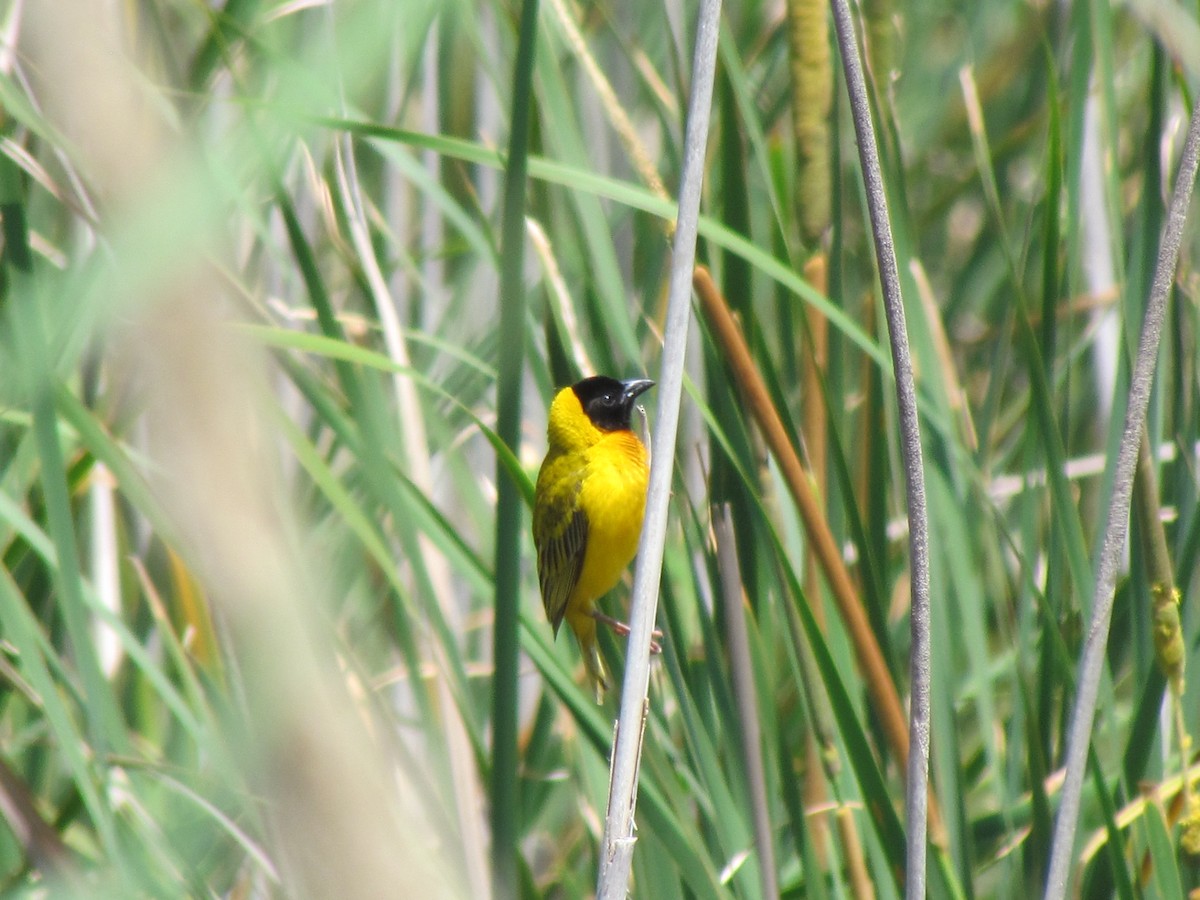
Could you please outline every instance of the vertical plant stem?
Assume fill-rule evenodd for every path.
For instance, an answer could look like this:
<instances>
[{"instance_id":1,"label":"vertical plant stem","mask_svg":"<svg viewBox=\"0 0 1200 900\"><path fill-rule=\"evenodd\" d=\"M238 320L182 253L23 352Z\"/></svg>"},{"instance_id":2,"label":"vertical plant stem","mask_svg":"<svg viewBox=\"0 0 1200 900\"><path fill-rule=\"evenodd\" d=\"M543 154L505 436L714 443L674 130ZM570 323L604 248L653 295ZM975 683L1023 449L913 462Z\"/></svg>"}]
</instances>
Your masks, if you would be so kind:
<instances>
[{"instance_id":1,"label":"vertical plant stem","mask_svg":"<svg viewBox=\"0 0 1200 900\"><path fill-rule=\"evenodd\" d=\"M772 900L779 897L762 753L762 738L746 620L746 602L739 568L734 531L729 504L713 508L713 524L728 632L730 667L740 724L742 751L751 808L763 899Z\"/></svg>"},{"instance_id":2,"label":"vertical plant stem","mask_svg":"<svg viewBox=\"0 0 1200 900\"><path fill-rule=\"evenodd\" d=\"M691 315L691 288L719 32L721 0L703 0L699 7L690 94L687 113L677 221L674 236L657 410L653 439L656 452L652 461L645 517L634 580L625 676L622 690L619 725L612 757L612 772L597 886L597 900L618 900L626 896L634 845L633 826L637 792L641 724L648 701L649 655L660 581L681 396L688 327Z\"/></svg>"},{"instance_id":3,"label":"vertical plant stem","mask_svg":"<svg viewBox=\"0 0 1200 900\"><path fill-rule=\"evenodd\" d=\"M928 528L919 423L901 287L875 133L848 0L833 0L832 4L858 146L879 269L895 375L902 457L905 468L911 573L910 744L906 790L907 846L907 897L925 897L930 680Z\"/></svg>"},{"instance_id":4,"label":"vertical plant stem","mask_svg":"<svg viewBox=\"0 0 1200 900\"><path fill-rule=\"evenodd\" d=\"M1085 643L1067 748L1067 765L1054 832L1045 894L1046 900L1061 900L1066 891L1079 812L1080 797L1111 620L1116 576L1125 543L1134 474L1168 299L1176 268L1188 209L1200 159L1200 96L1194 105L1175 185L1164 228L1132 376L1123 429L1114 470L1113 490L1099 559L1092 603L1092 616Z\"/></svg>"},{"instance_id":5,"label":"vertical plant stem","mask_svg":"<svg viewBox=\"0 0 1200 900\"><path fill-rule=\"evenodd\" d=\"M558 20L573 54L580 63L592 84L601 106L628 156L630 164L647 187L657 196L665 200L670 199L655 166L651 155L599 63L590 50L572 14L563 0L550 0L550 5Z\"/></svg>"},{"instance_id":6,"label":"vertical plant stem","mask_svg":"<svg viewBox=\"0 0 1200 900\"><path fill-rule=\"evenodd\" d=\"M498 488L495 542L495 596L491 798L493 896L501 900L518 897L517 858L519 794L517 747L517 677L519 642L520 538L522 531L522 499L520 490L498 458L496 477ZM523 278L528 140L532 102L532 76L536 46L539 0L523 0L512 94L511 129L503 195L501 297L499 341L497 434L502 443L515 450L519 444L525 321Z\"/></svg>"}]
</instances>

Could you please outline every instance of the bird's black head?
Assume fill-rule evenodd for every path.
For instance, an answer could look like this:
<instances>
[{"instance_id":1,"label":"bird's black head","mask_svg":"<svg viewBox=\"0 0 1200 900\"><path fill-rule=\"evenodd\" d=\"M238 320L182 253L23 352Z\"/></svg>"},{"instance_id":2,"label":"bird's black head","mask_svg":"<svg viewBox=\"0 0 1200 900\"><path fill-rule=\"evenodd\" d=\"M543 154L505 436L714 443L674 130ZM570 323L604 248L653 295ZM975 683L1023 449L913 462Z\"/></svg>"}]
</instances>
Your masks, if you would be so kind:
<instances>
[{"instance_id":1,"label":"bird's black head","mask_svg":"<svg viewBox=\"0 0 1200 900\"><path fill-rule=\"evenodd\" d=\"M594 376L578 382L572 388L584 411L595 426L604 431L626 430L630 428L632 411L636 398L655 384L652 380L634 379L623 382L606 376Z\"/></svg>"}]
</instances>

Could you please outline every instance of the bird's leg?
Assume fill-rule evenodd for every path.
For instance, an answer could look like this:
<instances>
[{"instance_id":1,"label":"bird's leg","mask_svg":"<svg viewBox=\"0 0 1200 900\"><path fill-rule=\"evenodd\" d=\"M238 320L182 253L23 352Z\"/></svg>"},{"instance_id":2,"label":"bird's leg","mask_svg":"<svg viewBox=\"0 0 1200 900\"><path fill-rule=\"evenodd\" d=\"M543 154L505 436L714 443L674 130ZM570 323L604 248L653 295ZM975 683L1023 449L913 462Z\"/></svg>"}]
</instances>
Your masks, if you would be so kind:
<instances>
[{"instance_id":1,"label":"bird's leg","mask_svg":"<svg viewBox=\"0 0 1200 900\"><path fill-rule=\"evenodd\" d=\"M611 627L616 634L623 637L629 637L630 629L628 625L598 610L594 610L590 613L594 619ZM659 654L663 650L658 642L664 636L660 630L653 629L650 650L651 654Z\"/></svg>"}]
</instances>

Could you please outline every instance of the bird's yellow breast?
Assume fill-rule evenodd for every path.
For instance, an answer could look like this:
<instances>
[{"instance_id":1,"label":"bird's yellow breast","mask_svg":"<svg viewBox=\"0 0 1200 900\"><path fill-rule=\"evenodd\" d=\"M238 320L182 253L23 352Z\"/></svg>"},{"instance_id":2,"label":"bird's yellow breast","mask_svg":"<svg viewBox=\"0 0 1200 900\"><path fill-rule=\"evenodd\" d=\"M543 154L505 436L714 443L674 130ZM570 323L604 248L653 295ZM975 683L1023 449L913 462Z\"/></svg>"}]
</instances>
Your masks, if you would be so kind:
<instances>
[{"instance_id":1,"label":"bird's yellow breast","mask_svg":"<svg viewBox=\"0 0 1200 900\"><path fill-rule=\"evenodd\" d=\"M581 573L570 605L590 604L613 588L636 553L643 520L648 479L646 451L640 440L630 430L607 434L586 451L578 505L586 512L588 523L587 548Z\"/></svg>"}]
</instances>

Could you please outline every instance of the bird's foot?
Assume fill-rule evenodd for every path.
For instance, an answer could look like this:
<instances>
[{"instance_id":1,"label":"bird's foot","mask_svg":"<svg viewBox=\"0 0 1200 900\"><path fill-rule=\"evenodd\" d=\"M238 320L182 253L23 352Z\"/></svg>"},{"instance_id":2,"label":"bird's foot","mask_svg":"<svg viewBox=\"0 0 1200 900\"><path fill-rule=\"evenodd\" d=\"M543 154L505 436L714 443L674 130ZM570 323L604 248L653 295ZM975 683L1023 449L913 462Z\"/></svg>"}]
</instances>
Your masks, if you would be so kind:
<instances>
[{"instance_id":1,"label":"bird's foot","mask_svg":"<svg viewBox=\"0 0 1200 900\"><path fill-rule=\"evenodd\" d=\"M628 637L630 633L630 627L624 623L595 609L591 614L594 619L611 627L616 634L623 637ZM662 650L661 645L657 642L664 637L660 630L656 629L652 631L650 649L651 654L659 654Z\"/></svg>"}]
</instances>

